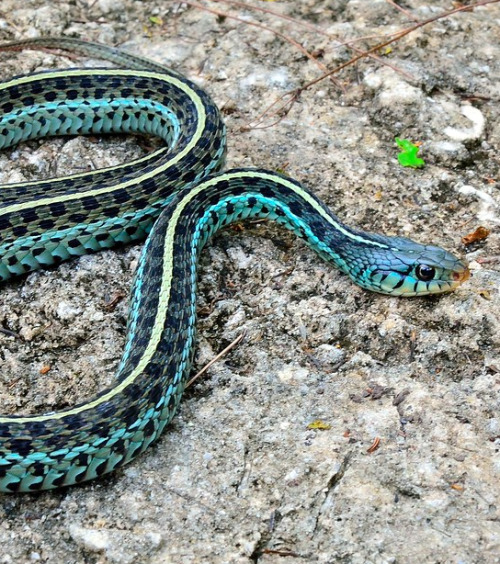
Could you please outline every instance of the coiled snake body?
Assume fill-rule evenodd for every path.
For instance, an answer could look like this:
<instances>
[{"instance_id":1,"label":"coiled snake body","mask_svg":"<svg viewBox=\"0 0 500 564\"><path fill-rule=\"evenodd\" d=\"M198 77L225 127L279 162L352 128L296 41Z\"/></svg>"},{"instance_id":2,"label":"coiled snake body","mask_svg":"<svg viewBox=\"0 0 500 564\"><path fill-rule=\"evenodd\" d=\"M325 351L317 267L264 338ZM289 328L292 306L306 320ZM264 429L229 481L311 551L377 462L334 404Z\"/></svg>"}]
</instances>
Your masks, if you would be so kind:
<instances>
[{"instance_id":1,"label":"coiled snake body","mask_svg":"<svg viewBox=\"0 0 500 564\"><path fill-rule=\"evenodd\" d=\"M126 344L113 386L87 402L59 412L44 415L0 417L0 491L9 492L49 489L89 481L131 461L159 437L178 407L189 371L194 343L196 310L196 279L198 255L210 236L225 225L251 217L274 219L297 234L325 259L332 262L360 286L381 293L409 296L450 291L469 276L466 265L439 247L421 245L406 239L365 233L345 226L330 210L301 184L278 173L255 169L221 171L225 152L225 131L218 109L205 92L180 75L157 64L104 46L61 37L0 45L0 51L30 48L59 48L112 61L125 69L80 69L58 70L14 78L0 85L0 147L9 147L25 140L47 136L122 132L145 133L161 137L167 145L135 161L103 170L42 181L0 186L0 282L87 253L146 238L132 290Z\"/></svg>"}]
</instances>

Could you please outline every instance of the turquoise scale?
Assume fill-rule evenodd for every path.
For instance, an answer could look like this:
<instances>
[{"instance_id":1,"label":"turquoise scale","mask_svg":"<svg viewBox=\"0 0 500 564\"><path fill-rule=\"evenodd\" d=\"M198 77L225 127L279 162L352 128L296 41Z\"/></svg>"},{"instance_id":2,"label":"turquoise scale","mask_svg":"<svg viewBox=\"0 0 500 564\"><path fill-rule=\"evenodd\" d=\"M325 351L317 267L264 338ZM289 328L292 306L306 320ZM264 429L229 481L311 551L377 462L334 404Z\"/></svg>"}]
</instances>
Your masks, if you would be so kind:
<instances>
[{"instance_id":1,"label":"turquoise scale","mask_svg":"<svg viewBox=\"0 0 500 564\"><path fill-rule=\"evenodd\" d=\"M0 416L0 492L28 492L67 486L95 479L132 461L159 437L177 411L189 375L195 342L197 269L200 252L212 236L224 226L250 218L273 219L303 239L313 250L347 274L355 283L370 290L391 295L422 295L452 290L468 277L468 269L460 260L439 247L418 244L407 239L366 233L344 225L322 202L297 181L268 170L238 169L221 172L225 155L225 130L219 111L207 94L184 77L155 63L106 47L67 38L46 38L0 46L0 51L28 48L59 48L109 60L127 68L123 70L75 69L15 78L0 86L0 147L11 147L24 140L62 134L137 133L159 136L166 146L130 163L62 178L0 187L0 282L90 252L146 239L132 286L126 343L113 385L86 402L53 414L22 416Z\"/></svg>"}]
</instances>

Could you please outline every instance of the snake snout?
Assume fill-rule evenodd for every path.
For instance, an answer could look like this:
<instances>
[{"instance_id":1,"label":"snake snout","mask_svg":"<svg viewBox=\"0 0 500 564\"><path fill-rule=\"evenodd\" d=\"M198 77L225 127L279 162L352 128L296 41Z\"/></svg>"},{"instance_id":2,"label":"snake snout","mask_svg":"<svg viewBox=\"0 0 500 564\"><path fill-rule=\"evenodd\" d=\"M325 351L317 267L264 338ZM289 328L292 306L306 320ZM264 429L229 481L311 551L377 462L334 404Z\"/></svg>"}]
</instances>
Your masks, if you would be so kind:
<instances>
[{"instance_id":1,"label":"snake snout","mask_svg":"<svg viewBox=\"0 0 500 564\"><path fill-rule=\"evenodd\" d=\"M460 285L471 277L471 273L469 268L465 263L461 263L458 267L452 274L452 280L458 285Z\"/></svg>"}]
</instances>

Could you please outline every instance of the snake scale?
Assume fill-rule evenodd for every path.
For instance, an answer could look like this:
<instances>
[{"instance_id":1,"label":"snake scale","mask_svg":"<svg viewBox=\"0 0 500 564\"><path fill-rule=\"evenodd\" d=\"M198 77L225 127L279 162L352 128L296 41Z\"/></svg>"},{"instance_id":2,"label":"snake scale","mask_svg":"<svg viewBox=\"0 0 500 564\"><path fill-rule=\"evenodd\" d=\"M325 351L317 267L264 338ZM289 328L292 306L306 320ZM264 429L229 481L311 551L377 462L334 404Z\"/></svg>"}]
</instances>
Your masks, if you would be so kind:
<instances>
[{"instance_id":1,"label":"snake scale","mask_svg":"<svg viewBox=\"0 0 500 564\"><path fill-rule=\"evenodd\" d=\"M54 70L12 78L0 84L0 147L11 147L23 141L49 136L113 133L135 133L159 136L164 142L160 148L136 160L105 169L53 179L0 186L0 282L92 252L146 239L132 287L125 349L113 385L85 403L54 413L26 416L0 416L0 492L31 492L76 484L99 477L131 461L157 439L176 412L189 374L195 337L197 264L201 249L213 234L228 224L248 218L269 218L292 230L323 258L331 262L363 288L392 295L410 296L451 291L468 277L467 265L443 249L400 238L366 233L344 225L328 208L299 182L275 172L258 169L237 169L220 172L224 165L226 138L220 112L207 94L185 77L158 64L109 47L69 38L46 38L2 44L1 51L31 48L56 48L112 62L122 68Z\"/></svg>"}]
</instances>

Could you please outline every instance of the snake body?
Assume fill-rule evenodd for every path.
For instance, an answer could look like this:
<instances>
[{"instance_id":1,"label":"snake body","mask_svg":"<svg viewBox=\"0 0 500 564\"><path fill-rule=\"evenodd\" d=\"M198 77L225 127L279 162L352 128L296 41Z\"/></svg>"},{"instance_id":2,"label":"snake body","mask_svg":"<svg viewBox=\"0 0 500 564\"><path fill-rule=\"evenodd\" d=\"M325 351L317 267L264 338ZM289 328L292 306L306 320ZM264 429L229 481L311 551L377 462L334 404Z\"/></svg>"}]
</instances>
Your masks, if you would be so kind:
<instances>
[{"instance_id":1,"label":"snake body","mask_svg":"<svg viewBox=\"0 0 500 564\"><path fill-rule=\"evenodd\" d=\"M112 61L125 69L76 69L51 71L13 78L0 85L0 147L9 147L26 140L47 136L127 132L153 134L162 138L166 146L132 162L102 170L48 180L0 186L0 280L7 280L73 257L146 238L132 289L125 349L113 385L89 401L53 414L0 417L0 492L30 492L71 485L99 477L131 461L158 438L177 410L190 368L195 337L197 264L199 253L209 238L223 226L248 218L269 218L292 230L325 259L332 262L358 284L370 290L393 295L420 295L450 291L468 277L468 269L462 262L440 247L421 245L407 239L366 233L344 225L325 205L297 181L277 173L258 169L237 169L224 172L225 129L218 109L205 92L178 73L152 62L109 47L66 38L17 42L0 46L0 50L18 50L26 48L57 48Z\"/></svg>"}]
</instances>

